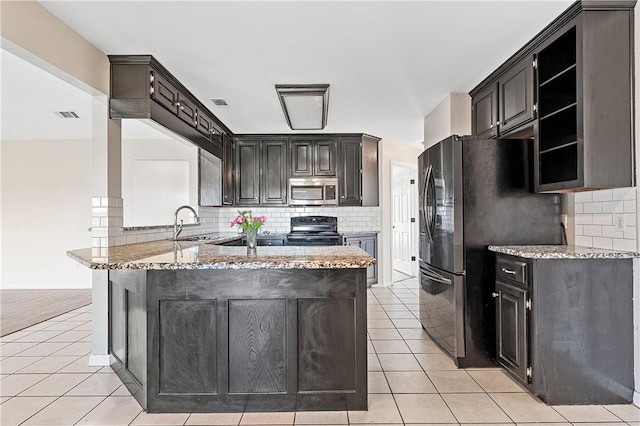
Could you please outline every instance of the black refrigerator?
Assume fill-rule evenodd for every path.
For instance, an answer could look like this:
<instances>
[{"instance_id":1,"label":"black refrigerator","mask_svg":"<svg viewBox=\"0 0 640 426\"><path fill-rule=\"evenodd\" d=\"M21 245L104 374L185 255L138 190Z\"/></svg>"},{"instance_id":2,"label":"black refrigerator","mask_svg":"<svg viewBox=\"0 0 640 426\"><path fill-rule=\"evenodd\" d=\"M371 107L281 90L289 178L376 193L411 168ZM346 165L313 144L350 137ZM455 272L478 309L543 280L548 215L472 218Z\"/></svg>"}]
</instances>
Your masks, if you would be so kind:
<instances>
[{"instance_id":1,"label":"black refrigerator","mask_svg":"<svg viewBox=\"0 0 640 426\"><path fill-rule=\"evenodd\" d=\"M488 245L560 244L562 237L560 218L560 197L556 194L536 194L531 192L532 177L528 159L531 154L531 140L508 140L482 139L471 136L451 136L424 151L419 157L419 202L420 322L431 338L453 357L458 367L481 367L495 365L495 301L493 297L495 276L494 255L486 249Z\"/></svg>"}]
</instances>

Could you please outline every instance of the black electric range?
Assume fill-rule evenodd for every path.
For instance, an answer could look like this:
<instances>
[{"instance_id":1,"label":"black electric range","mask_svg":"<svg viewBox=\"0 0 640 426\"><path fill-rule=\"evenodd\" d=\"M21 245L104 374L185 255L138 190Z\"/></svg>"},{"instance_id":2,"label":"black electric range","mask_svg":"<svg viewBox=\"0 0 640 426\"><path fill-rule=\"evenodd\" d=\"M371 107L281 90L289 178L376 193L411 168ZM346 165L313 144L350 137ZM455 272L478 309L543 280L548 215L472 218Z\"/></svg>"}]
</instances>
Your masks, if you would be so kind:
<instances>
[{"instance_id":1,"label":"black electric range","mask_svg":"<svg viewBox=\"0 0 640 426\"><path fill-rule=\"evenodd\" d=\"M341 245L341 236L337 231L337 218L324 216L299 216L291 218L291 231L287 236L287 244L290 246L318 246Z\"/></svg>"}]
</instances>

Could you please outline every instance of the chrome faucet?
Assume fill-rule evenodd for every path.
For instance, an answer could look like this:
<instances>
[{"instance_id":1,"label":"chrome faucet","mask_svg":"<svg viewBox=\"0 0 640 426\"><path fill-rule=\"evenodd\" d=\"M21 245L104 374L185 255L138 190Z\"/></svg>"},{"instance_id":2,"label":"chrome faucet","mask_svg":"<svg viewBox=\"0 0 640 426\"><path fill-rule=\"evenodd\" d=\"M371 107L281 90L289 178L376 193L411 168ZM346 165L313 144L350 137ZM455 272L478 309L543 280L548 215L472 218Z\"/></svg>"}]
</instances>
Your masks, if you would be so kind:
<instances>
[{"instance_id":1,"label":"chrome faucet","mask_svg":"<svg viewBox=\"0 0 640 426\"><path fill-rule=\"evenodd\" d=\"M183 220L180 221L180 224L178 224L178 213L183 209L188 209L192 211L194 215L195 223L199 223L200 219L197 213L194 208L188 205L184 205L177 208L174 214L174 232L173 241L177 240L178 236L182 232L183 224Z\"/></svg>"}]
</instances>

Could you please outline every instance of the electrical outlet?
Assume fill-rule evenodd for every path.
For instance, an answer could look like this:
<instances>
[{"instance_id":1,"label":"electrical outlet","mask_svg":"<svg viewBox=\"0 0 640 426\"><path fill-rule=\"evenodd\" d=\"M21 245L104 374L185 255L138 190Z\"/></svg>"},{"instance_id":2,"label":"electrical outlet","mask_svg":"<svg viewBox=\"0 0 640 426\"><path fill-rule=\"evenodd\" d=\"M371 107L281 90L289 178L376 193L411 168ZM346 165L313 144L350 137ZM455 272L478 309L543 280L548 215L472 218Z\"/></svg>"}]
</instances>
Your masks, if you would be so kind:
<instances>
[{"instance_id":1,"label":"electrical outlet","mask_svg":"<svg viewBox=\"0 0 640 426\"><path fill-rule=\"evenodd\" d=\"M624 219L624 215L622 214L614 214L613 217L613 221L614 227L616 231L624 231L624 225L625 227Z\"/></svg>"}]
</instances>

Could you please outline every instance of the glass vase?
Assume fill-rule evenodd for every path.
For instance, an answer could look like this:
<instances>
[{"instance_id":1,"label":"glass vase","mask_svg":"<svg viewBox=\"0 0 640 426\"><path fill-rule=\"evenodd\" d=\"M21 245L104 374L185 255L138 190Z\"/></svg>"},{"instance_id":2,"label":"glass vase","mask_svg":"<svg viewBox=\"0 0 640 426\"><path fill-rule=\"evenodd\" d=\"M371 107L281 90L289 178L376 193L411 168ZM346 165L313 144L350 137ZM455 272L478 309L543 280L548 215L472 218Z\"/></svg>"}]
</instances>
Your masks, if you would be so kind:
<instances>
[{"instance_id":1,"label":"glass vase","mask_svg":"<svg viewBox=\"0 0 640 426\"><path fill-rule=\"evenodd\" d=\"M256 229L247 229L245 230L246 236L246 240L247 248L250 249L255 249L257 245L257 236L258 230Z\"/></svg>"}]
</instances>

